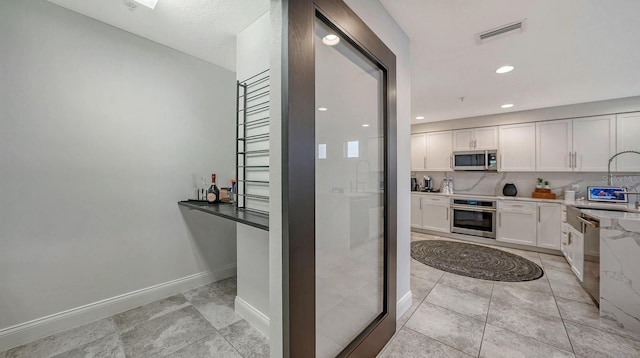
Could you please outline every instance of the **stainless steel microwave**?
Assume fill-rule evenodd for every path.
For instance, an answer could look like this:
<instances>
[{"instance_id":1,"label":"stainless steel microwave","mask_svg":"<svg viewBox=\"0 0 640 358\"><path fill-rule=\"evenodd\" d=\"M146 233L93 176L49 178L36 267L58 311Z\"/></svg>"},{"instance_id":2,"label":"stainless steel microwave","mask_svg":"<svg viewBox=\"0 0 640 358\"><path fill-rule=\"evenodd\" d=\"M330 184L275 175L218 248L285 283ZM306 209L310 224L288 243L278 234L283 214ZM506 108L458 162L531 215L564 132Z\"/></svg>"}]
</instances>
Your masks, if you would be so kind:
<instances>
[{"instance_id":1,"label":"stainless steel microwave","mask_svg":"<svg viewBox=\"0 0 640 358\"><path fill-rule=\"evenodd\" d=\"M484 151L469 151L453 152L453 169L460 171L497 171L498 167L497 156L497 150L486 150Z\"/></svg>"}]
</instances>

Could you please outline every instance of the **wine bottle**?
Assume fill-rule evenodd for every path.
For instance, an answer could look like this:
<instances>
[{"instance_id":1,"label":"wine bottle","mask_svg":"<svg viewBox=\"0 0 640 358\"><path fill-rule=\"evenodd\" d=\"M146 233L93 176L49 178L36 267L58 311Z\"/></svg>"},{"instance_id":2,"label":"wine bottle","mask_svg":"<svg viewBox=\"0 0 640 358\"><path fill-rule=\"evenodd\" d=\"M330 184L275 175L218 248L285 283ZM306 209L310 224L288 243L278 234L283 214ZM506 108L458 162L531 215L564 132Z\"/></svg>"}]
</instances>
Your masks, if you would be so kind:
<instances>
[{"instance_id":1,"label":"wine bottle","mask_svg":"<svg viewBox=\"0 0 640 358\"><path fill-rule=\"evenodd\" d=\"M209 203L216 203L220 201L219 198L219 189L216 184L216 174L212 174L212 183L207 192L206 198Z\"/></svg>"}]
</instances>

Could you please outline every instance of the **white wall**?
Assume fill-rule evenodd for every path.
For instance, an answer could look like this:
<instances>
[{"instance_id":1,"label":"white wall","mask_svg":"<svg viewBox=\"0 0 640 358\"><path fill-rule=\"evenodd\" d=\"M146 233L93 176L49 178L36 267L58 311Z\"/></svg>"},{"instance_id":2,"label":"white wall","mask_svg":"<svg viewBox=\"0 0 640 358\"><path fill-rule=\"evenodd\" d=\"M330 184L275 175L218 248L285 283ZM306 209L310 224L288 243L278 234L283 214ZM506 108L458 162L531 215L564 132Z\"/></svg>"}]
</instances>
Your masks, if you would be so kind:
<instances>
[{"instance_id":1,"label":"white wall","mask_svg":"<svg viewBox=\"0 0 640 358\"><path fill-rule=\"evenodd\" d=\"M398 254L397 281L398 318L411 306L410 281L410 194L409 190L410 156L411 90L410 55L409 39L392 17L377 0L346 0L347 5L351 7L396 55L397 67L397 125L398 135L397 139L398 147L397 169L398 193L397 203L398 207L398 220L397 246Z\"/></svg>"},{"instance_id":2,"label":"white wall","mask_svg":"<svg viewBox=\"0 0 640 358\"><path fill-rule=\"evenodd\" d=\"M187 276L234 265L235 259L235 229L193 213L181 213L176 203L191 194L191 172L206 177L215 171L223 184L234 174L234 152L235 98L234 73L43 1L1 0L0 8L0 169L0 337L2 329L58 312Z\"/></svg>"},{"instance_id":3,"label":"white wall","mask_svg":"<svg viewBox=\"0 0 640 358\"><path fill-rule=\"evenodd\" d=\"M238 224L237 230L238 287L235 310L251 324L269 336L269 231L257 229L246 225ZM269 39L271 27L271 21L269 12L267 12L240 33L237 37L237 67L236 78L241 81L262 72L270 67L269 58L270 48ZM254 135L268 133L269 126L253 129L247 132L248 135ZM251 143L253 149L260 144L260 149L270 148L267 139L262 143ZM249 105L265 102L269 100L268 95L258 99ZM268 210L267 203L259 203L258 209ZM265 172L262 178L249 177L248 179L269 180ZM263 186L257 189L266 191L261 195L268 195L267 189ZM247 207L256 208L254 203L248 203ZM256 192L248 190L251 194ZM266 116L262 112L261 117Z\"/></svg>"},{"instance_id":4,"label":"white wall","mask_svg":"<svg viewBox=\"0 0 640 358\"><path fill-rule=\"evenodd\" d=\"M285 6L281 0L270 0L270 22L269 57L271 74L270 81L270 87L271 91L270 100L270 166L269 174L270 180L269 197L269 288L270 308L269 312L270 322L270 357L275 358L283 357L284 353L283 339L284 335L283 326L283 277L282 214L282 105L282 57L283 35L283 6Z\"/></svg>"}]
</instances>

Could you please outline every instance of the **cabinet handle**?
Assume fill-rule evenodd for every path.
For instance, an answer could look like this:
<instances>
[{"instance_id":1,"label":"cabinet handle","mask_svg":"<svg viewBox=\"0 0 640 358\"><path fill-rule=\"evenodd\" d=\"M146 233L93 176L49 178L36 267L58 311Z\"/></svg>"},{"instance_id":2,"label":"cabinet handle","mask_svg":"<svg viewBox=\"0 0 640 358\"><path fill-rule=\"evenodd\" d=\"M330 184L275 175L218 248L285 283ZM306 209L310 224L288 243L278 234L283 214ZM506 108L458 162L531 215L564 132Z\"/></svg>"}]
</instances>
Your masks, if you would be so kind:
<instances>
[{"instance_id":1,"label":"cabinet handle","mask_svg":"<svg viewBox=\"0 0 640 358\"><path fill-rule=\"evenodd\" d=\"M498 226L501 227L501 213L498 213Z\"/></svg>"},{"instance_id":2,"label":"cabinet handle","mask_svg":"<svg viewBox=\"0 0 640 358\"><path fill-rule=\"evenodd\" d=\"M420 198L420 210L422 210L422 198Z\"/></svg>"},{"instance_id":3,"label":"cabinet handle","mask_svg":"<svg viewBox=\"0 0 640 358\"><path fill-rule=\"evenodd\" d=\"M570 246L572 241L572 234L570 231L568 234L568 244L566 245Z\"/></svg>"},{"instance_id":4,"label":"cabinet handle","mask_svg":"<svg viewBox=\"0 0 640 358\"><path fill-rule=\"evenodd\" d=\"M541 220L541 208L542 207L538 206L538 221L540 224Z\"/></svg>"},{"instance_id":5,"label":"cabinet handle","mask_svg":"<svg viewBox=\"0 0 640 358\"><path fill-rule=\"evenodd\" d=\"M447 209L446 212L446 221L449 221L449 209Z\"/></svg>"}]
</instances>

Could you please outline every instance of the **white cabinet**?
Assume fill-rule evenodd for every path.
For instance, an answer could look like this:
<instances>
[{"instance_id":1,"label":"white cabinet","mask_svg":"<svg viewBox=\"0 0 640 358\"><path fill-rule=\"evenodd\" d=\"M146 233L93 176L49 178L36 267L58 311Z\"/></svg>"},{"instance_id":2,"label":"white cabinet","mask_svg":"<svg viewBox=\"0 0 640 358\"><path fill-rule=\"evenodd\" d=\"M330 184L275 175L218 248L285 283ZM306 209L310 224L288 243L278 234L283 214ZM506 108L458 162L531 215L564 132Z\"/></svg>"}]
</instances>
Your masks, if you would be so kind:
<instances>
[{"instance_id":1,"label":"white cabinet","mask_svg":"<svg viewBox=\"0 0 640 358\"><path fill-rule=\"evenodd\" d=\"M512 201L498 201L498 207L497 240L507 242L535 246L537 241L537 220L536 203Z\"/></svg>"},{"instance_id":2,"label":"white cabinet","mask_svg":"<svg viewBox=\"0 0 640 358\"><path fill-rule=\"evenodd\" d=\"M452 170L452 131L446 131L444 132L434 132L426 134L426 170L431 171L447 171Z\"/></svg>"},{"instance_id":3,"label":"white cabinet","mask_svg":"<svg viewBox=\"0 0 640 358\"><path fill-rule=\"evenodd\" d=\"M554 172L559 171L563 172L572 171L572 153L573 149L572 136L572 120L558 120L556 121L548 121L536 123L536 167L538 171Z\"/></svg>"},{"instance_id":4,"label":"white cabinet","mask_svg":"<svg viewBox=\"0 0 640 358\"><path fill-rule=\"evenodd\" d=\"M465 129L463 130L459 130L453 131L453 151L467 151L473 149L474 131L473 129Z\"/></svg>"},{"instance_id":5,"label":"white cabinet","mask_svg":"<svg viewBox=\"0 0 640 358\"><path fill-rule=\"evenodd\" d=\"M500 171L526 171L530 172L535 171L536 163L535 157L536 151L536 145L535 141L536 133L535 123L527 123L523 124L519 124L499 126L499 167Z\"/></svg>"},{"instance_id":6,"label":"white cabinet","mask_svg":"<svg viewBox=\"0 0 640 358\"><path fill-rule=\"evenodd\" d=\"M429 194L411 194L411 227L443 232L450 232L450 224L449 201L448 197Z\"/></svg>"},{"instance_id":7,"label":"white cabinet","mask_svg":"<svg viewBox=\"0 0 640 358\"><path fill-rule=\"evenodd\" d=\"M573 134L574 170L582 172L606 172L609 158L615 154L616 139L615 126L615 116L610 115L606 116L602 116L573 119Z\"/></svg>"},{"instance_id":8,"label":"white cabinet","mask_svg":"<svg viewBox=\"0 0 640 358\"><path fill-rule=\"evenodd\" d=\"M538 203L537 244L537 246L557 250L561 249L562 225L562 210L560 204L546 203Z\"/></svg>"},{"instance_id":9,"label":"white cabinet","mask_svg":"<svg viewBox=\"0 0 640 358\"><path fill-rule=\"evenodd\" d=\"M567 243L563 244L565 256L574 274L578 277L580 281L583 281L584 261L584 241L583 234L571 226L567 224L568 235L567 236Z\"/></svg>"},{"instance_id":10,"label":"white cabinet","mask_svg":"<svg viewBox=\"0 0 640 358\"><path fill-rule=\"evenodd\" d=\"M421 195L417 194L411 194L411 227L418 228L422 228L422 212L421 199Z\"/></svg>"},{"instance_id":11,"label":"white cabinet","mask_svg":"<svg viewBox=\"0 0 640 358\"><path fill-rule=\"evenodd\" d=\"M640 151L640 112L636 112L634 113L630 113L617 115L617 152L627 151L631 150L636 151ZM622 154L616 158L617 166L615 167L618 172L636 172L640 171L640 156L636 154Z\"/></svg>"},{"instance_id":12,"label":"white cabinet","mask_svg":"<svg viewBox=\"0 0 640 358\"><path fill-rule=\"evenodd\" d=\"M559 250L561 249L562 226L562 209L561 204L540 202L527 202L507 200L499 200L498 207L497 240L507 242Z\"/></svg>"},{"instance_id":13,"label":"white cabinet","mask_svg":"<svg viewBox=\"0 0 640 358\"><path fill-rule=\"evenodd\" d=\"M456 151L481 150L494 150L498 148L498 127L485 127L481 128L477 128L460 130L453 131L453 150Z\"/></svg>"},{"instance_id":14,"label":"white cabinet","mask_svg":"<svg viewBox=\"0 0 640 358\"><path fill-rule=\"evenodd\" d=\"M426 168L426 134L415 134L411 136L411 171L424 171Z\"/></svg>"},{"instance_id":15,"label":"white cabinet","mask_svg":"<svg viewBox=\"0 0 640 358\"><path fill-rule=\"evenodd\" d=\"M598 172L607 171L608 160L615 152L615 125L614 116L598 116L568 120L559 120L536 123L536 165L537 171L565 171Z\"/></svg>"}]
</instances>

